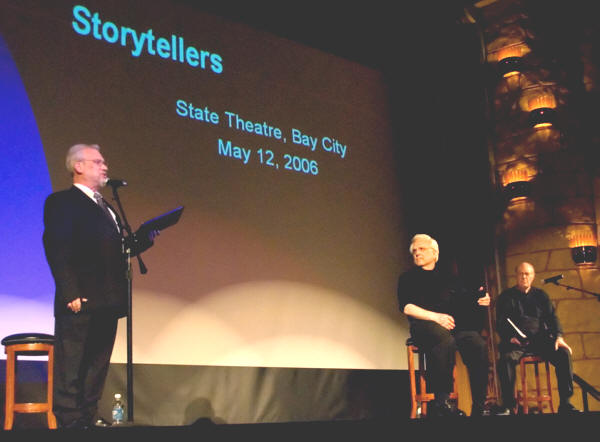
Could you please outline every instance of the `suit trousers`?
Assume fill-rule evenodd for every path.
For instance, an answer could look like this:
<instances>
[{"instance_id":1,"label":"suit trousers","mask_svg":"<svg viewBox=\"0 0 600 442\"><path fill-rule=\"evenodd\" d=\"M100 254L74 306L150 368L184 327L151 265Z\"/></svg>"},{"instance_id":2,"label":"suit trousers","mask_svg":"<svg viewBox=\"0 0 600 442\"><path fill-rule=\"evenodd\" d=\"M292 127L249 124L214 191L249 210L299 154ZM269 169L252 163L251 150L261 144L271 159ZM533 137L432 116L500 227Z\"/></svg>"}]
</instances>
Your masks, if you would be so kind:
<instances>
[{"instance_id":1,"label":"suit trousers","mask_svg":"<svg viewBox=\"0 0 600 442\"><path fill-rule=\"evenodd\" d=\"M112 313L104 312L86 312L84 313L60 315L55 317L54 381L53 410L56 416L59 426L66 427L74 425L89 425L97 412L97 404L102 395L116 336L118 317Z\"/></svg>"}]
</instances>

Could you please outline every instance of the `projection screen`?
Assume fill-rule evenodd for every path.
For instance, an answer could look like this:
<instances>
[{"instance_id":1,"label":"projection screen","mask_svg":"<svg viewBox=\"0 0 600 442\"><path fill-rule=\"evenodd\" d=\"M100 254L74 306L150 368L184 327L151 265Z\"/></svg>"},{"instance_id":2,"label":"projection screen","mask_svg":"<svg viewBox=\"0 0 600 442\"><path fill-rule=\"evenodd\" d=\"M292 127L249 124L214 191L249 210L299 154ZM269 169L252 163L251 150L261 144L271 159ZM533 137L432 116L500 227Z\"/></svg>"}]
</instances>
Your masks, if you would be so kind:
<instances>
[{"instance_id":1,"label":"projection screen","mask_svg":"<svg viewBox=\"0 0 600 442\"><path fill-rule=\"evenodd\" d=\"M118 191L128 222L134 230L143 222L182 205L185 211L177 224L161 232L153 247L140 256L149 271L141 275L138 260L132 259L132 312L133 362L142 364L389 369L405 369L406 323L396 304L396 278L409 264L397 155L387 87L382 72L349 60L201 10L183 2L66 1L4 0L0 2L1 167L4 184L0 191L4 206L0 220L4 244L0 272L0 335L32 331L53 333L53 284L41 243L43 201L49 193L71 186L64 162L67 149L75 143L97 143L109 165L109 176L127 181ZM126 361L126 320L121 319L112 362ZM104 188L103 195L112 203L112 189Z\"/></svg>"}]
</instances>

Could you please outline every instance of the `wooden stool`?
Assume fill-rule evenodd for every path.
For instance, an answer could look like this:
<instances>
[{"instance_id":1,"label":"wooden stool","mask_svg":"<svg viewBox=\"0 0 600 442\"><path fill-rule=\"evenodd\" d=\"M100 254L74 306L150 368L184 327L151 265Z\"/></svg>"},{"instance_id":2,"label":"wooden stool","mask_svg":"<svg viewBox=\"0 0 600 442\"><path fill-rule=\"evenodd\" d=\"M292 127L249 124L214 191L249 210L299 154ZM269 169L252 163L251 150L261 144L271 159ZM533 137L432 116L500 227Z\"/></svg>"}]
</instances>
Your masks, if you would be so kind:
<instances>
[{"instance_id":1,"label":"wooden stool","mask_svg":"<svg viewBox=\"0 0 600 442\"><path fill-rule=\"evenodd\" d=\"M541 414L543 407L543 402L548 402L551 412L554 413L549 365L548 361L536 355L530 353L523 355L519 362L521 390L517 391L517 383L515 383L515 396L517 407L521 405L524 414L528 414L529 410L528 401L536 401ZM529 394L527 382L527 365L533 365L535 373L536 390L533 394ZM543 393L540 385L539 366L540 363L544 363L546 372L546 380L547 394Z\"/></svg>"},{"instance_id":2,"label":"wooden stool","mask_svg":"<svg viewBox=\"0 0 600 442\"><path fill-rule=\"evenodd\" d=\"M23 333L10 335L4 338L1 342L5 347L5 352L7 356L6 363L6 387L5 410L5 420L4 429L8 430L12 429L14 418L14 413L46 413L48 426L51 429L57 429L56 419L52 411L53 397L53 372L54 338L52 335L37 333ZM46 355L48 355L47 372L47 397L46 402L40 403L15 403L16 377L16 364L19 355L32 356Z\"/></svg>"},{"instance_id":3,"label":"wooden stool","mask_svg":"<svg viewBox=\"0 0 600 442\"><path fill-rule=\"evenodd\" d=\"M417 418L419 404L421 408L420 416L427 416L427 403L435 398L434 393L428 393L425 379L426 363L425 353L419 351L412 338L408 338L406 342L407 348L407 356L409 369L410 391L411 409L410 416L411 420ZM453 390L450 394L450 399L458 401L458 393L456 377L456 373L457 369L455 364L453 371L453 377L454 381ZM418 354L419 374L419 387L417 392L416 372L414 356L415 353Z\"/></svg>"}]
</instances>

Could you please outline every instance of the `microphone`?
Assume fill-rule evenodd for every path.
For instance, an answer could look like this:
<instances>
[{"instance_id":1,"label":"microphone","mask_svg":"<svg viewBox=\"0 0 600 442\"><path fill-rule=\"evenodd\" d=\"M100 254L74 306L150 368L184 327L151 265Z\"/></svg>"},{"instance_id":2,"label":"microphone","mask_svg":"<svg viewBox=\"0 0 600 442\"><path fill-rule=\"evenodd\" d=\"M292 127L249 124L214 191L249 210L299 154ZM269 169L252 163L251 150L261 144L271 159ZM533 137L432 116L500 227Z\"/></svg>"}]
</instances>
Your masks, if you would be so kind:
<instances>
[{"instance_id":1,"label":"microphone","mask_svg":"<svg viewBox=\"0 0 600 442\"><path fill-rule=\"evenodd\" d=\"M106 181L106 185L108 185L114 188L116 188L129 185L128 184L127 181L119 179L109 179Z\"/></svg>"},{"instance_id":2,"label":"microphone","mask_svg":"<svg viewBox=\"0 0 600 442\"><path fill-rule=\"evenodd\" d=\"M544 279L543 282L544 284L551 283L557 283L557 281L563 279L564 276L561 274L562 275L558 275L548 278Z\"/></svg>"}]
</instances>

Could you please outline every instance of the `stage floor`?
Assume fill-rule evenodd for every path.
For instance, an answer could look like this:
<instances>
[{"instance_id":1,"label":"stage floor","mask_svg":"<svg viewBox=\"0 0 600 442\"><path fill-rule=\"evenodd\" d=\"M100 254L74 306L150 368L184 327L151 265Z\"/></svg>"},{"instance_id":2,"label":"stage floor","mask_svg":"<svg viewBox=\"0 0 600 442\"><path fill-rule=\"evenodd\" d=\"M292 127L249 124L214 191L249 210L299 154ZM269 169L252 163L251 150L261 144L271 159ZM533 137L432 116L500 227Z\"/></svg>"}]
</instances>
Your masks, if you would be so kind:
<instances>
[{"instance_id":1,"label":"stage floor","mask_svg":"<svg viewBox=\"0 0 600 442\"><path fill-rule=\"evenodd\" d=\"M243 424L216 424L206 420L187 426L168 427L140 426L127 424L121 427L97 428L86 430L50 430L42 428L20 428L0 432L1 441L86 441L91 440L117 442L121 441L156 440L172 442L186 441L239 440L265 441L304 440L308 441L321 440L335 441L346 440L361 440L366 441L389 440L445 440L455 441L468 440L488 441L501 440L505 442L524 441L547 441L562 440L595 441L600 435L600 411L570 416L553 414L506 416L494 416L478 418L426 419L413 420L402 417L396 420L377 420Z\"/></svg>"}]
</instances>

